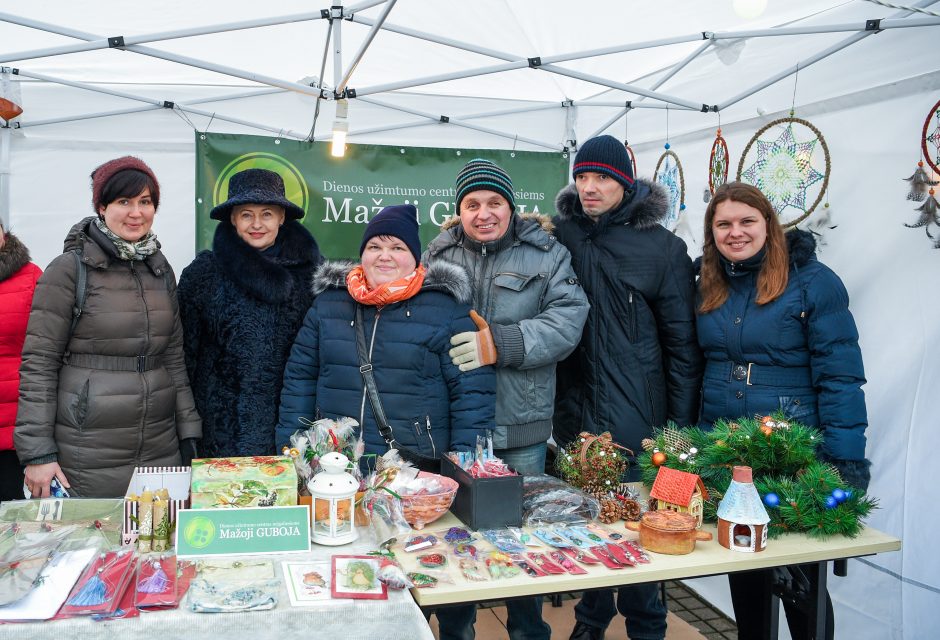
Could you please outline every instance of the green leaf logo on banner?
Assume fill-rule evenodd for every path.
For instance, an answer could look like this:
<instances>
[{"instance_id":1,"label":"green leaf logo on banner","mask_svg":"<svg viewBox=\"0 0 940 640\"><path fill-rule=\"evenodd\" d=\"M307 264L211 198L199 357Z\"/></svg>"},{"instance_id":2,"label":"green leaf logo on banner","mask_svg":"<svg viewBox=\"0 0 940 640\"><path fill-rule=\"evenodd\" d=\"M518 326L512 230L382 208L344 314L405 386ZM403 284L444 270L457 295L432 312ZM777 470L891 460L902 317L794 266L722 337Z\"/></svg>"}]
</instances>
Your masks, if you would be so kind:
<instances>
[{"instance_id":1,"label":"green leaf logo on banner","mask_svg":"<svg viewBox=\"0 0 940 640\"><path fill-rule=\"evenodd\" d=\"M224 167L213 188L213 207L228 199L228 188L230 178L235 174L245 170L254 168L271 170L279 174L284 181L287 199L296 204L307 213L310 198L308 186L301 173L296 166L281 156L272 153L254 152L239 156Z\"/></svg>"},{"instance_id":2,"label":"green leaf logo on banner","mask_svg":"<svg viewBox=\"0 0 940 640\"><path fill-rule=\"evenodd\" d=\"M204 548L210 544L216 537L216 529L214 523L209 519L201 516L192 519L185 529L184 534L187 543L194 548Z\"/></svg>"}]
</instances>

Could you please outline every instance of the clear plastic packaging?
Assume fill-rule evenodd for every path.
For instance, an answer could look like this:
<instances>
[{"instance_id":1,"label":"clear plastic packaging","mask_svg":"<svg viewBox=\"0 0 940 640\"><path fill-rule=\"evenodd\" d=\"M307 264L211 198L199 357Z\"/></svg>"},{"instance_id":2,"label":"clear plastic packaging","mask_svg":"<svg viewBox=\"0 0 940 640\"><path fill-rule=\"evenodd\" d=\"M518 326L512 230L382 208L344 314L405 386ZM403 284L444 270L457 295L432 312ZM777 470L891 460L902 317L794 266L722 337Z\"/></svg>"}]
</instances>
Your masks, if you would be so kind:
<instances>
[{"instance_id":1,"label":"clear plastic packaging","mask_svg":"<svg viewBox=\"0 0 940 640\"><path fill-rule=\"evenodd\" d=\"M596 499L580 490L569 485L560 479L542 474L540 475L525 476L523 495L523 525L532 527L550 524L584 523L594 520L600 512L600 505Z\"/></svg>"}]
</instances>

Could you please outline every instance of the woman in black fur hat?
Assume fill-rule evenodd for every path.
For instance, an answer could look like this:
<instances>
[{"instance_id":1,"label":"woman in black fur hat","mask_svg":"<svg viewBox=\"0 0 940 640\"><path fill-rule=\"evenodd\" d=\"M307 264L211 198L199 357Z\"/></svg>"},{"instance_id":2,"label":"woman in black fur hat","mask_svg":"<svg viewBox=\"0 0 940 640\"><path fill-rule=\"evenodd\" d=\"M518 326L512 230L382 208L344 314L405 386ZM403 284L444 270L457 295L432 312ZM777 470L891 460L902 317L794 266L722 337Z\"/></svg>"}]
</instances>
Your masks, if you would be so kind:
<instances>
[{"instance_id":1,"label":"woman in black fur hat","mask_svg":"<svg viewBox=\"0 0 940 640\"><path fill-rule=\"evenodd\" d=\"M315 238L298 222L305 212L286 198L283 180L275 171L250 168L231 177L228 200L214 208L209 216L221 222L216 229L212 251L202 251L181 274L178 291L184 331L186 363L198 410L203 419L203 440L198 453L206 458L276 454L274 437L284 368L295 337L312 302L311 279L321 259Z\"/></svg>"}]
</instances>

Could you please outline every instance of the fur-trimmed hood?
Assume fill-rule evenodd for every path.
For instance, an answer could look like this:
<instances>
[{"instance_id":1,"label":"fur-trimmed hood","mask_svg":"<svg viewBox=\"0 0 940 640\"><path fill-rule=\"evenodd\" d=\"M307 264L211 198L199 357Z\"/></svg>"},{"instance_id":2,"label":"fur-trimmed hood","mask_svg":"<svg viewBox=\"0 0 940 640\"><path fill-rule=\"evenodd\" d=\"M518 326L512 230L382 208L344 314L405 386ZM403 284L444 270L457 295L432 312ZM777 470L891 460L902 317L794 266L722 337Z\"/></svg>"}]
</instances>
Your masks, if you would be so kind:
<instances>
[{"instance_id":1,"label":"fur-trimmed hood","mask_svg":"<svg viewBox=\"0 0 940 640\"><path fill-rule=\"evenodd\" d=\"M29 252L26 246L12 233L5 232L5 242L0 252L0 281L6 280L16 273L31 261Z\"/></svg>"},{"instance_id":2,"label":"fur-trimmed hood","mask_svg":"<svg viewBox=\"0 0 940 640\"><path fill-rule=\"evenodd\" d=\"M213 252L224 273L251 296L266 303L273 304L284 302L292 295L294 280L292 271L299 269L312 269L321 259L316 241L307 229L295 220L287 220L279 230L278 239L281 244L279 257L269 258L240 239L234 226L226 221L218 225L213 242Z\"/></svg>"},{"instance_id":3,"label":"fur-trimmed hood","mask_svg":"<svg viewBox=\"0 0 940 640\"><path fill-rule=\"evenodd\" d=\"M645 179L637 179L632 195L621 204L619 208L605 215L602 219L607 219L609 224L628 224L637 229L648 229L660 224L667 216L669 205L668 195L662 186ZM555 204L559 220L589 218L583 211L575 185L570 183L557 194Z\"/></svg>"},{"instance_id":4,"label":"fur-trimmed hood","mask_svg":"<svg viewBox=\"0 0 940 640\"><path fill-rule=\"evenodd\" d=\"M425 278L420 291L438 291L448 294L458 302L464 304L470 303L472 296L470 277L463 267L444 261L437 261L426 267ZM358 264L351 261L328 261L321 264L317 269L314 275L312 290L315 296L329 288L346 289L346 279L349 271Z\"/></svg>"}]
</instances>

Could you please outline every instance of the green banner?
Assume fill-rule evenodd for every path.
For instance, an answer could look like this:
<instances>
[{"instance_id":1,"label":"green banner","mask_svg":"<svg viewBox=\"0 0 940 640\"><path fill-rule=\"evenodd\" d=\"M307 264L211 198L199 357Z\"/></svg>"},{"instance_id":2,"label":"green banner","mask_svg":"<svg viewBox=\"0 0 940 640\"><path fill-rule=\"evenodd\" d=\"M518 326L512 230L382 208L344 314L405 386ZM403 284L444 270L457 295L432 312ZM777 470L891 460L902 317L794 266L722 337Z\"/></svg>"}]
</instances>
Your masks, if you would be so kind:
<instances>
[{"instance_id":1,"label":"green banner","mask_svg":"<svg viewBox=\"0 0 940 640\"><path fill-rule=\"evenodd\" d=\"M233 509L182 509L177 512L176 535L177 556L195 556L306 552L310 551L310 506L287 506L283 507L256 507Z\"/></svg>"},{"instance_id":2,"label":"green banner","mask_svg":"<svg viewBox=\"0 0 940 640\"><path fill-rule=\"evenodd\" d=\"M366 223L385 206L410 203L417 207L423 247L436 236L443 221L454 214L455 176L466 163L475 158L485 158L496 162L510 174L514 186L517 212L554 213L554 196L569 181L567 153L555 152L550 153L475 149L449 149L349 144L344 158L330 156L328 143L295 141L261 136L203 133L196 132L196 251L211 248L216 222L209 218L210 209L228 198L228 181L234 173L251 168L263 168L277 171L284 179L288 198L307 212L302 222L314 235L323 254L328 258L358 259L358 249Z\"/></svg>"}]
</instances>

